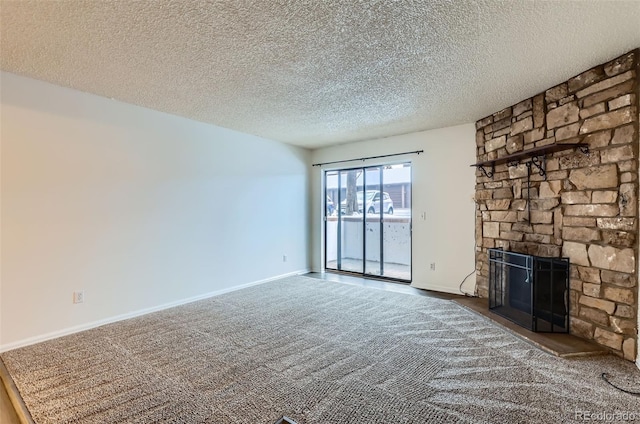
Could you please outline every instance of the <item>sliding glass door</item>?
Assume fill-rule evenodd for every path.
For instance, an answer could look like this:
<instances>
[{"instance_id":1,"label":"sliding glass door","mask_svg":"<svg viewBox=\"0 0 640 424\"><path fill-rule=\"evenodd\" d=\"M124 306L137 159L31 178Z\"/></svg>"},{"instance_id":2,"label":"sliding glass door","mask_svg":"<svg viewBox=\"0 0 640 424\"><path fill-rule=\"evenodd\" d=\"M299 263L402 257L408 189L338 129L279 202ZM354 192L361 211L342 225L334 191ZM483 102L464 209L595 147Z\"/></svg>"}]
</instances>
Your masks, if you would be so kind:
<instances>
[{"instance_id":1,"label":"sliding glass door","mask_svg":"<svg viewBox=\"0 0 640 424\"><path fill-rule=\"evenodd\" d=\"M411 167L409 163L366 167L325 171L325 269L380 277L407 282L411 282Z\"/></svg>"}]
</instances>

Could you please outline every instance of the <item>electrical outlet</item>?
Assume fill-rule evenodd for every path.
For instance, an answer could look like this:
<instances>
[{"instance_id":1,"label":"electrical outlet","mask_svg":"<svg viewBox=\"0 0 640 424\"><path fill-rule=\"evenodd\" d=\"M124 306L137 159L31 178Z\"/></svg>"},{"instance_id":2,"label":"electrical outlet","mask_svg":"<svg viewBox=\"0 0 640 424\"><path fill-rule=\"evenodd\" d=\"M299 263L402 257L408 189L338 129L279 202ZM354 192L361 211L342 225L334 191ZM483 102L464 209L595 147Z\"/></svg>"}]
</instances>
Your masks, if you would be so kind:
<instances>
[{"instance_id":1,"label":"electrical outlet","mask_svg":"<svg viewBox=\"0 0 640 424\"><path fill-rule=\"evenodd\" d=\"M437 270L436 269L436 264L435 262L430 264L430 269L433 271Z\"/></svg>"},{"instance_id":2,"label":"electrical outlet","mask_svg":"<svg viewBox=\"0 0 640 424\"><path fill-rule=\"evenodd\" d=\"M283 256L283 262L287 262L287 256L285 253Z\"/></svg>"},{"instance_id":3,"label":"electrical outlet","mask_svg":"<svg viewBox=\"0 0 640 424\"><path fill-rule=\"evenodd\" d=\"M84 301L84 291L77 291L73 293L73 303L76 304L83 303Z\"/></svg>"}]
</instances>

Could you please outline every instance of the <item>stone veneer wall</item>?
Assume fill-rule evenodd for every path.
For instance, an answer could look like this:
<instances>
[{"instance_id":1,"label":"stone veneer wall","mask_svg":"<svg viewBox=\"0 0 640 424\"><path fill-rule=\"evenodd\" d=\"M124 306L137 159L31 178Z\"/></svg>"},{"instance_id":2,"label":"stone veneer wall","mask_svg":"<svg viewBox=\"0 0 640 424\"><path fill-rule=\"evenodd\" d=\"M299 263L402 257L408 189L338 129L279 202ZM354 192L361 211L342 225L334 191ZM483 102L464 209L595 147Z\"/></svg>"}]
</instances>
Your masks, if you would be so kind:
<instances>
[{"instance_id":1,"label":"stone veneer wall","mask_svg":"<svg viewBox=\"0 0 640 424\"><path fill-rule=\"evenodd\" d=\"M535 147L558 143L585 143L591 150L587 155L573 149L549 154L546 161L547 173L546 181L532 168L530 194L531 217L527 222L527 166L496 165L494 177L489 179L479 169L476 174L476 244L477 292L482 298L488 295L488 248L499 247L516 252L552 257L569 257L571 262L570 299L570 333L593 340L629 360L636 358L638 298L637 260L638 256L638 114L639 104L638 79L640 50L635 50L610 62L593 68L537 95L476 122L477 161L491 160Z\"/></svg>"}]
</instances>

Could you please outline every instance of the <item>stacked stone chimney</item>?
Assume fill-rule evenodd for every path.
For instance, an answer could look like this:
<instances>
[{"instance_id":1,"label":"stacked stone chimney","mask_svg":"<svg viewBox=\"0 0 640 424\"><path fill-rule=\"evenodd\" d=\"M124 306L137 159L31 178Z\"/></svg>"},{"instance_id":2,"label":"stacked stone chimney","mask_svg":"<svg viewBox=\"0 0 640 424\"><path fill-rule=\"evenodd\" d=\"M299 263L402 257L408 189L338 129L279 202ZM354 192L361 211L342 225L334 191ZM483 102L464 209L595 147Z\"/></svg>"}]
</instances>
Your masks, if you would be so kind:
<instances>
[{"instance_id":1,"label":"stacked stone chimney","mask_svg":"<svg viewBox=\"0 0 640 424\"><path fill-rule=\"evenodd\" d=\"M635 50L610 62L597 66L539 94L493 114L476 123L477 162L489 161L537 147L567 143L582 143L589 146L588 154L572 149L546 154L546 177L541 176L532 166L528 188L527 165L504 163L496 166L491 178L478 169L476 173L476 246L477 292L482 298L488 295L488 248L500 247L510 251L550 257L568 257L571 262L570 297L570 333L593 340L630 361L636 358L638 310L638 200L639 96L638 79L640 50Z\"/></svg>"}]
</instances>

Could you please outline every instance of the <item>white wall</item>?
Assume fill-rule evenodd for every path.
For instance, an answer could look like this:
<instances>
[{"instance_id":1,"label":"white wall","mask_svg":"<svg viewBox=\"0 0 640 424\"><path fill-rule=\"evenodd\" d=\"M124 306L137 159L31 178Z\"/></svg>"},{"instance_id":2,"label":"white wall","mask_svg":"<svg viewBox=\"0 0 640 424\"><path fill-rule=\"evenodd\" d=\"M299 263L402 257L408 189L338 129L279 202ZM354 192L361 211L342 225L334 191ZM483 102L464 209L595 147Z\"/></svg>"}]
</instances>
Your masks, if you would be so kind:
<instances>
[{"instance_id":1,"label":"white wall","mask_svg":"<svg viewBox=\"0 0 640 424\"><path fill-rule=\"evenodd\" d=\"M4 350L125 315L308 268L309 188L309 152L303 149L29 79L6 73L1 74L2 219L1 224L0 349ZM71 304L74 289L86 292L84 304Z\"/></svg>"},{"instance_id":2,"label":"white wall","mask_svg":"<svg viewBox=\"0 0 640 424\"><path fill-rule=\"evenodd\" d=\"M473 123L459 126L319 149L312 152L311 162L317 163L419 150L425 150L421 155L412 155L365 161L364 165L375 165L380 163L411 161L413 184L412 192L413 222L413 279L412 286L446 292L459 293L458 288L465 276L475 269L475 204L473 200L475 187L475 169L469 166L475 162L475 128ZM319 271L323 269L322 174L324 170L345 167L361 166L363 161L355 161L342 164L312 168L312 228L311 249L313 270ZM462 287L468 292L473 292L475 285L475 275L471 275ZM435 271L429 270L432 262L436 263ZM421 219L421 212L426 212L426 220Z\"/></svg>"}]
</instances>

